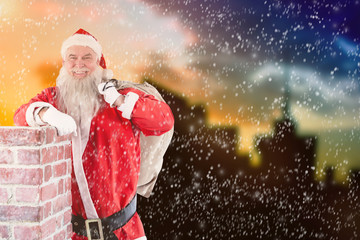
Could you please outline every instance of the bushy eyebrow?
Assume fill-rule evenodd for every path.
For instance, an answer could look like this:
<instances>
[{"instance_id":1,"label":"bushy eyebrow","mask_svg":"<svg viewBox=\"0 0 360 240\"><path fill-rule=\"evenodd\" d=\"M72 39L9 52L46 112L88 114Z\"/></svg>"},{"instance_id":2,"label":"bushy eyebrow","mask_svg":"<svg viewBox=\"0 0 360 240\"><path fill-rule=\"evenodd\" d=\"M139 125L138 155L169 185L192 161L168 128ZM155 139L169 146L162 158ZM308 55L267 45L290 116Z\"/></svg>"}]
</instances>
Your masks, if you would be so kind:
<instances>
[{"instance_id":1,"label":"bushy eyebrow","mask_svg":"<svg viewBox=\"0 0 360 240\"><path fill-rule=\"evenodd\" d=\"M69 54L68 57L77 57L77 55L75 54ZM90 53L87 54L82 57L90 57L88 56L92 57L92 54Z\"/></svg>"}]
</instances>

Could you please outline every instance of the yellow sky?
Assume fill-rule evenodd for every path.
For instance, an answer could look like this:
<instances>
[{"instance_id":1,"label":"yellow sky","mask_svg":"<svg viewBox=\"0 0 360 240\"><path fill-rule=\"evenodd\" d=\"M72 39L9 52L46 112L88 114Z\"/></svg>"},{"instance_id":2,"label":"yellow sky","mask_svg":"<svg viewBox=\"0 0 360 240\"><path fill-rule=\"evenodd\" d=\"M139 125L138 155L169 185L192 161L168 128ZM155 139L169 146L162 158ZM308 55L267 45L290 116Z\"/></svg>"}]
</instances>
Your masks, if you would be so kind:
<instances>
[{"instance_id":1,"label":"yellow sky","mask_svg":"<svg viewBox=\"0 0 360 240\"><path fill-rule=\"evenodd\" d=\"M123 1L123 6L113 7L111 1L107 3L92 1L79 3L74 6L67 1L25 1L16 0L0 2L0 58L2 62L0 69L0 100L1 106L0 111L0 125L13 125L12 116L16 108L46 87L54 85L55 78L61 65L60 50L62 41L80 28L84 28L98 38L103 47L103 51L109 68L113 70L116 78L131 81L139 81L141 76L137 69L143 69L151 60L149 54L155 53L175 56L181 54L182 48L188 41L192 41L191 34L180 28L175 19L164 18L159 20L146 11L145 6L135 2ZM147 29L141 22L145 19L149 19L153 24L157 24L157 28ZM145 12L140 16L136 16L141 11ZM49 78L44 78L47 74Z\"/></svg>"}]
</instances>

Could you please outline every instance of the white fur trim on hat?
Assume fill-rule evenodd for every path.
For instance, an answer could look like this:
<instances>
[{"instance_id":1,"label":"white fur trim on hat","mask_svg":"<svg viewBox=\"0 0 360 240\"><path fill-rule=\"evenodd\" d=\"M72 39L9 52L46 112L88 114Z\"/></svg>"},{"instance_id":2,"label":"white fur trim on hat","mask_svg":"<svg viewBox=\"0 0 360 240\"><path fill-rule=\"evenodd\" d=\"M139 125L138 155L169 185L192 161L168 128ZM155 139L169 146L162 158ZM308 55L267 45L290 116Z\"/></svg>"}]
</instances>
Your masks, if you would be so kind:
<instances>
[{"instance_id":1,"label":"white fur trim on hat","mask_svg":"<svg viewBox=\"0 0 360 240\"><path fill-rule=\"evenodd\" d=\"M64 41L61 48L61 54L63 59L65 59L66 55L66 52L69 47L77 45L78 46L86 46L91 48L96 54L99 60L102 54L102 48L98 41L94 39L94 37L88 35L82 34L75 34L71 36Z\"/></svg>"},{"instance_id":2,"label":"white fur trim on hat","mask_svg":"<svg viewBox=\"0 0 360 240\"><path fill-rule=\"evenodd\" d=\"M103 69L103 71L102 78L107 80L112 79L113 75L113 71L110 69Z\"/></svg>"}]
</instances>

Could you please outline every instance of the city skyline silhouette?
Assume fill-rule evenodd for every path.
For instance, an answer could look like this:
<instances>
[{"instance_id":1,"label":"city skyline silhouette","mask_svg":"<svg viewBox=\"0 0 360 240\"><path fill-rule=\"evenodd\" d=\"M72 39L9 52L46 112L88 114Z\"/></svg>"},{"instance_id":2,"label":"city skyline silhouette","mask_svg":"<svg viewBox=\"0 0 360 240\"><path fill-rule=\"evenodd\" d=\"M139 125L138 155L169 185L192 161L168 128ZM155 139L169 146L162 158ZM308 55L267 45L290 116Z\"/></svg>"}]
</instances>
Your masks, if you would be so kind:
<instances>
[{"instance_id":1,"label":"city skyline silhouette","mask_svg":"<svg viewBox=\"0 0 360 240\"><path fill-rule=\"evenodd\" d=\"M165 155L163 167L155 187L153 195L148 199L140 198L138 210L149 239L310 239L357 239L360 235L360 201L358 197L359 191L359 170L354 169L349 172L348 185L338 184L333 177L334 169L330 167L326 169L326 177L322 182L315 179L316 141L315 136L297 136L295 123L286 114L274 124L275 130L273 136L258 136L256 147L262 156L262 164L258 167L252 167L247 156L239 156L236 150L237 130L233 127L206 127L206 109L203 105L189 106L185 99L170 92L150 81L158 88L173 111L175 118L175 132L172 143Z\"/></svg>"}]
</instances>

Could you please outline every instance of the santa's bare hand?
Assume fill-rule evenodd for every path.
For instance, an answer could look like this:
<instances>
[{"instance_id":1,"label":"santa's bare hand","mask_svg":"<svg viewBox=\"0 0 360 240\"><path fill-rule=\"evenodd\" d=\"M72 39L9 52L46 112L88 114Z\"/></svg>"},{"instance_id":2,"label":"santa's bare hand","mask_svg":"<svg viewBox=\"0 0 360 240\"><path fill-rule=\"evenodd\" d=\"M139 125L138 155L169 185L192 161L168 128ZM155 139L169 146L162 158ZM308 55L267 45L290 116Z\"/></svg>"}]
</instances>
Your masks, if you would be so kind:
<instances>
[{"instance_id":1,"label":"santa's bare hand","mask_svg":"<svg viewBox=\"0 0 360 240\"><path fill-rule=\"evenodd\" d=\"M76 136L76 132L77 126L75 120L70 116L57 110L56 108L52 107L51 107L46 110L42 116L42 121L46 122L47 123L51 126L53 126L57 129L59 137L60 136L66 135L72 133Z\"/></svg>"}]
</instances>

